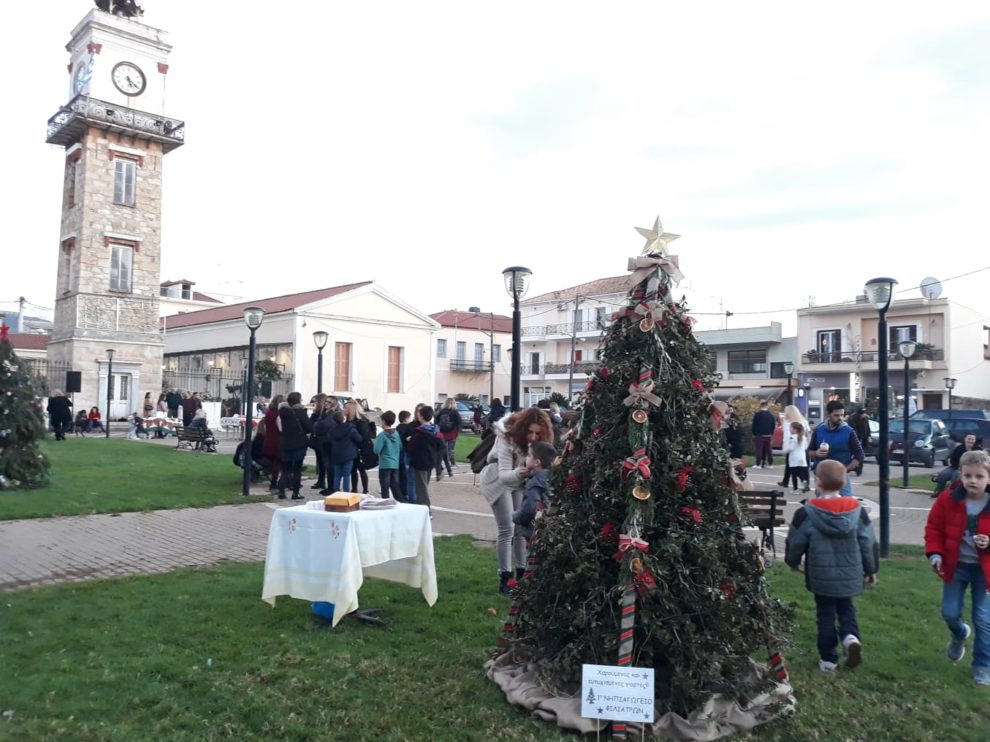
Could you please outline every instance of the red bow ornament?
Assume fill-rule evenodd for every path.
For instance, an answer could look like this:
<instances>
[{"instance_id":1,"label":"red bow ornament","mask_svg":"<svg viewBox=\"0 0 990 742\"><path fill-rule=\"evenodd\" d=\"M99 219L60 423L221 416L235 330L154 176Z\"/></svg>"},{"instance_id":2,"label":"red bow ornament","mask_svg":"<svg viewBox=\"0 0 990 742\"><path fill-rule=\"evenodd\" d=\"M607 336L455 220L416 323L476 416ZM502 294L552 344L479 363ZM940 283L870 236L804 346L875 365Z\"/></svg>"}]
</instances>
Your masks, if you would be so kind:
<instances>
[{"instance_id":1,"label":"red bow ornament","mask_svg":"<svg viewBox=\"0 0 990 742\"><path fill-rule=\"evenodd\" d=\"M642 538L631 536L627 534L623 534L619 536L618 547L620 552L628 551L631 548L635 549L643 553L649 553L649 543Z\"/></svg>"},{"instance_id":2,"label":"red bow ornament","mask_svg":"<svg viewBox=\"0 0 990 742\"><path fill-rule=\"evenodd\" d=\"M693 467L688 465L681 468L678 472L678 476L677 489L678 493L683 492L686 488L690 475L693 471Z\"/></svg>"},{"instance_id":3,"label":"red bow ornament","mask_svg":"<svg viewBox=\"0 0 990 742\"><path fill-rule=\"evenodd\" d=\"M685 506L680 509L680 512L684 513L690 516L696 524L702 524L702 516L699 510L696 508L688 506Z\"/></svg>"},{"instance_id":4,"label":"red bow ornament","mask_svg":"<svg viewBox=\"0 0 990 742\"><path fill-rule=\"evenodd\" d=\"M631 456L626 458L623 464L623 479L627 478L631 472L639 472L644 478L648 479L651 477L650 466L651 461L649 457L645 455L645 449L639 449Z\"/></svg>"}]
</instances>

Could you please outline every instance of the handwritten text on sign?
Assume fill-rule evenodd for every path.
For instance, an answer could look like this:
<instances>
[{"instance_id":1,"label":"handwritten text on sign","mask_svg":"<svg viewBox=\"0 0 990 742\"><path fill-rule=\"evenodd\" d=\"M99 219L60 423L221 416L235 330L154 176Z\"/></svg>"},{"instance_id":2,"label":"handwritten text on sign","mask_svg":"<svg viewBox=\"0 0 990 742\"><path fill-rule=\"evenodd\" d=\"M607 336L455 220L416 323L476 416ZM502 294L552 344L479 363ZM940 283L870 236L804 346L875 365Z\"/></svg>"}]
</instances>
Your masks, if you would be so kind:
<instances>
[{"instance_id":1,"label":"handwritten text on sign","mask_svg":"<svg viewBox=\"0 0 990 742\"><path fill-rule=\"evenodd\" d=\"M586 664L582 666L582 703L581 716L585 718L596 718L617 721L634 721L652 723L654 719L654 670L650 668L607 666Z\"/></svg>"}]
</instances>

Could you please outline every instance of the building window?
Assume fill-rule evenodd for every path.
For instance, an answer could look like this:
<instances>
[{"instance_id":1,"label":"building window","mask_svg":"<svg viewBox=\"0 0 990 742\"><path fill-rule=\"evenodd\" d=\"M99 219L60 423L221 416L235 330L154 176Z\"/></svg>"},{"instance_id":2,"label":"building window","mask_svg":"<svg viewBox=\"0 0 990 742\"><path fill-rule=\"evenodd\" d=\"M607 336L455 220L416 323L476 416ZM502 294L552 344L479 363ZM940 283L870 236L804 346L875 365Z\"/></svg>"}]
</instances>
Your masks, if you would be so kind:
<instances>
[{"instance_id":1,"label":"building window","mask_svg":"<svg viewBox=\"0 0 990 742\"><path fill-rule=\"evenodd\" d=\"M841 332L838 330L817 331L817 342L816 349L822 362L839 362L841 359Z\"/></svg>"},{"instance_id":2,"label":"building window","mask_svg":"<svg viewBox=\"0 0 990 742\"><path fill-rule=\"evenodd\" d=\"M717 369L717 351L707 350L706 352L708 364L708 370L714 373Z\"/></svg>"},{"instance_id":3,"label":"building window","mask_svg":"<svg viewBox=\"0 0 990 742\"><path fill-rule=\"evenodd\" d=\"M351 343L335 343L334 366L334 391L350 392L351 368Z\"/></svg>"},{"instance_id":4,"label":"building window","mask_svg":"<svg viewBox=\"0 0 990 742\"><path fill-rule=\"evenodd\" d=\"M132 284L133 247L127 245L117 244L111 244L110 291L130 293Z\"/></svg>"},{"instance_id":5,"label":"building window","mask_svg":"<svg viewBox=\"0 0 990 742\"><path fill-rule=\"evenodd\" d=\"M75 206L76 202L76 186L77 160L71 159L66 161L66 167L64 189L64 195L66 208L71 208Z\"/></svg>"},{"instance_id":6,"label":"building window","mask_svg":"<svg viewBox=\"0 0 990 742\"><path fill-rule=\"evenodd\" d=\"M891 325L889 328L889 349L895 350L899 342L906 340L919 341L918 334L918 329L917 325Z\"/></svg>"},{"instance_id":7,"label":"building window","mask_svg":"<svg viewBox=\"0 0 990 742\"><path fill-rule=\"evenodd\" d=\"M501 348L500 344L494 344L492 348L492 362L497 363L501 361Z\"/></svg>"},{"instance_id":8,"label":"building window","mask_svg":"<svg viewBox=\"0 0 990 742\"><path fill-rule=\"evenodd\" d=\"M126 401L129 399L130 381L130 375L125 375L118 376L119 382L119 393L117 399L120 401Z\"/></svg>"},{"instance_id":9,"label":"building window","mask_svg":"<svg viewBox=\"0 0 990 742\"><path fill-rule=\"evenodd\" d=\"M729 373L744 374L767 373L767 359L765 350L744 350L742 351L728 351L728 369Z\"/></svg>"},{"instance_id":10,"label":"building window","mask_svg":"<svg viewBox=\"0 0 990 742\"><path fill-rule=\"evenodd\" d=\"M573 361L576 363L580 363L583 359L583 352L580 348L574 351L574 356Z\"/></svg>"},{"instance_id":11,"label":"building window","mask_svg":"<svg viewBox=\"0 0 990 742\"><path fill-rule=\"evenodd\" d=\"M530 360L528 373L536 375L540 373L540 352L530 352Z\"/></svg>"},{"instance_id":12,"label":"building window","mask_svg":"<svg viewBox=\"0 0 990 742\"><path fill-rule=\"evenodd\" d=\"M605 307L597 307L595 310L595 320L597 329L602 330L606 330L608 323L608 309Z\"/></svg>"},{"instance_id":13,"label":"building window","mask_svg":"<svg viewBox=\"0 0 990 742\"><path fill-rule=\"evenodd\" d=\"M401 393L402 363L403 348L389 345L388 352L387 393Z\"/></svg>"},{"instance_id":14,"label":"building window","mask_svg":"<svg viewBox=\"0 0 990 742\"><path fill-rule=\"evenodd\" d=\"M115 169L114 184L114 203L129 206L135 206L136 173L137 167L137 162L117 156L114 160Z\"/></svg>"},{"instance_id":15,"label":"building window","mask_svg":"<svg viewBox=\"0 0 990 742\"><path fill-rule=\"evenodd\" d=\"M446 358L447 354L447 340L442 338L437 340L437 358Z\"/></svg>"},{"instance_id":16,"label":"building window","mask_svg":"<svg viewBox=\"0 0 990 742\"><path fill-rule=\"evenodd\" d=\"M458 341L456 344L456 360L462 362L466 360L466 342L462 341Z\"/></svg>"},{"instance_id":17,"label":"building window","mask_svg":"<svg viewBox=\"0 0 990 742\"><path fill-rule=\"evenodd\" d=\"M484 345L481 343L474 343L474 359L477 364L483 364L484 360Z\"/></svg>"}]
</instances>

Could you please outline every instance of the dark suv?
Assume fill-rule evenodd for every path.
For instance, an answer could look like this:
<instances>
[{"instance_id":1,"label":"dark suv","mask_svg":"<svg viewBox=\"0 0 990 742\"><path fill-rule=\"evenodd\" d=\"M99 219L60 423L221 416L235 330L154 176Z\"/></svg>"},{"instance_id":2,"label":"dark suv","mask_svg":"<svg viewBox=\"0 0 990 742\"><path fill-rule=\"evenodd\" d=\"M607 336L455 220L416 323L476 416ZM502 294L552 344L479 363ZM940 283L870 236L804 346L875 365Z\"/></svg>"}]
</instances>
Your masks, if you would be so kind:
<instances>
[{"instance_id":1,"label":"dark suv","mask_svg":"<svg viewBox=\"0 0 990 742\"><path fill-rule=\"evenodd\" d=\"M948 455L950 440L946 425L939 420L909 419L907 448L908 452L908 462L919 462L930 468L934 467L935 461ZM891 420L889 424L890 444L890 461L904 462L904 420Z\"/></svg>"},{"instance_id":2,"label":"dark suv","mask_svg":"<svg viewBox=\"0 0 990 742\"><path fill-rule=\"evenodd\" d=\"M461 426L462 430L473 430L474 409L480 404L483 416L487 416L490 411L490 406L473 401L459 400L456 403L456 409L461 418Z\"/></svg>"}]
</instances>

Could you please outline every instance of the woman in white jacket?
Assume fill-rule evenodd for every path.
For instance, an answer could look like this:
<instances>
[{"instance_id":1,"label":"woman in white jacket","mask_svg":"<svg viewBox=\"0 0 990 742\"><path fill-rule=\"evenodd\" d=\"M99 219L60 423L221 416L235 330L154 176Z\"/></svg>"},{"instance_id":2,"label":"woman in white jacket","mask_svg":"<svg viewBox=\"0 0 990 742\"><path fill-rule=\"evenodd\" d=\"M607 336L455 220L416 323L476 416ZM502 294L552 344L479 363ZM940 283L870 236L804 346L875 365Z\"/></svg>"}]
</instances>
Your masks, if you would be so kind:
<instances>
[{"instance_id":1,"label":"woman in white jacket","mask_svg":"<svg viewBox=\"0 0 990 742\"><path fill-rule=\"evenodd\" d=\"M497 438L487 458L487 463L480 477L481 492L493 510L497 526L496 547L500 580L500 592L507 595L514 586L512 568L514 562L516 580L520 579L524 571L526 558L526 544L521 535L516 535L511 513L520 508L524 481L530 473L524 464L530 443L538 441L553 443L553 429L547 412L537 408L526 408L492 424Z\"/></svg>"}]
</instances>

